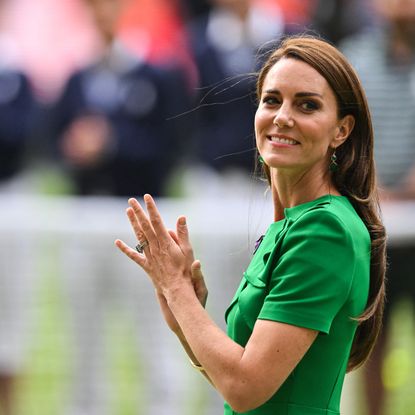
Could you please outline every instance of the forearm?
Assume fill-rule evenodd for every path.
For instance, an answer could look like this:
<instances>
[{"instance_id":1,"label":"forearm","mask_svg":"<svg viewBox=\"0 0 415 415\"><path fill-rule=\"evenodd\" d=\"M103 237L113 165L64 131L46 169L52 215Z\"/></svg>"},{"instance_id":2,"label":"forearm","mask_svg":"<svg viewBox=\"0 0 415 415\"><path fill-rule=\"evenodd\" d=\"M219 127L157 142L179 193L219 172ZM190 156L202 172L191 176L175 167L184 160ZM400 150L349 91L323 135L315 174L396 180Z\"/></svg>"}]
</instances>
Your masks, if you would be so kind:
<instances>
[{"instance_id":1,"label":"forearm","mask_svg":"<svg viewBox=\"0 0 415 415\"><path fill-rule=\"evenodd\" d=\"M206 378L213 387L215 387L215 386L204 368L198 360L194 353L193 352L182 331L180 331L180 332L176 334L184 350L188 356L191 362L195 365L195 369L198 369L202 375Z\"/></svg>"},{"instance_id":2,"label":"forearm","mask_svg":"<svg viewBox=\"0 0 415 415\"><path fill-rule=\"evenodd\" d=\"M191 288L182 286L178 289L167 293L166 298L170 308L180 326L187 343L198 362L205 368L207 374L216 388L235 411L245 413L263 404L273 396L304 356L318 335L318 331L284 323L266 320L257 320L248 343L243 347L228 337L210 318L205 310L201 305Z\"/></svg>"},{"instance_id":3,"label":"forearm","mask_svg":"<svg viewBox=\"0 0 415 415\"><path fill-rule=\"evenodd\" d=\"M235 394L242 390L241 385L246 384L246 378L243 374L242 358L244 353L244 348L229 338L212 320L195 295L192 287L183 285L178 289L168 291L165 295L170 308L181 328L183 334L180 340L189 356L196 363L202 365L209 380L228 402L232 402Z\"/></svg>"}]
</instances>

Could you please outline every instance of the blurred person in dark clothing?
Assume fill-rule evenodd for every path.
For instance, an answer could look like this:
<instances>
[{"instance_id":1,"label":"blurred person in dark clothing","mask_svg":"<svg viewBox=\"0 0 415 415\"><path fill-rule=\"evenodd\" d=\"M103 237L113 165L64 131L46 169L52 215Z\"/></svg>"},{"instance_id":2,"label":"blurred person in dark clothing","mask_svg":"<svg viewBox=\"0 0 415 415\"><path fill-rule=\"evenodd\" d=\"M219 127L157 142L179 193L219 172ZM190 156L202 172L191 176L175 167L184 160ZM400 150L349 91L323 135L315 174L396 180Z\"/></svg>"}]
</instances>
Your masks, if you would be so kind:
<instances>
[{"instance_id":1,"label":"blurred person in dark clothing","mask_svg":"<svg viewBox=\"0 0 415 415\"><path fill-rule=\"evenodd\" d=\"M177 67L159 67L147 62L145 56L141 57L129 51L116 34L118 24L125 2L116 0L85 0L103 44L102 54L94 64L73 74L49 116L53 124L49 128L56 142L56 149L75 186L75 193L81 196L101 195L114 196L128 196L152 192L158 196L165 195L167 181L183 149L182 137L184 133L178 125L183 119L176 116L183 112L189 99L188 86ZM147 305L140 278L128 278L114 271L118 259L106 253L107 242L87 233L88 224L85 224L85 235L81 239L71 234L66 237L64 251L59 259L63 282L63 295L69 311L69 321L73 343L73 362L70 396L65 413L73 415L104 415L110 412L112 385L107 372L106 333L109 312L120 310L131 325L138 359L144 367L145 381L136 394L146 414L168 415L180 414L180 392L186 385L174 368L176 357L165 351L168 346L158 328L148 329L146 321ZM138 346L144 341L158 358L155 364L140 353L144 348ZM151 399L151 408L144 401L154 395L163 399ZM166 358L174 364L163 364Z\"/></svg>"},{"instance_id":2,"label":"blurred person in dark clothing","mask_svg":"<svg viewBox=\"0 0 415 415\"><path fill-rule=\"evenodd\" d=\"M211 11L193 20L189 25L189 36L199 78L195 128L193 139L193 153L206 183L206 177L211 177L213 182L221 183L226 175L240 175L243 179L248 178L253 169L254 161L253 120L255 108L255 99L253 94L254 80L252 74L258 63L258 54L264 53L266 43L272 39L278 39L284 30L284 22L278 8L269 9L252 0L211 0ZM194 177L194 171L189 175Z\"/></svg>"},{"instance_id":3,"label":"blurred person in dark clothing","mask_svg":"<svg viewBox=\"0 0 415 415\"><path fill-rule=\"evenodd\" d=\"M390 201L415 200L415 0L373 0L379 15L379 25L373 29L347 39L341 45L343 50L356 67L366 91L372 115L376 139L375 152L378 176L383 192L383 203ZM415 266L415 246L413 245L389 246L388 250L389 264L385 325L382 338L366 368L367 395L370 415L380 415L384 409L385 388L381 377L382 365L389 334L391 312L397 301L406 296L415 301L415 283L412 277Z\"/></svg>"},{"instance_id":4,"label":"blurred person in dark clothing","mask_svg":"<svg viewBox=\"0 0 415 415\"><path fill-rule=\"evenodd\" d=\"M146 62L145 58L131 52L116 37L117 21L123 2L111 0L86 0L93 11L93 16L103 44L102 55L94 64L73 74L67 84L51 115L53 135L57 138L57 150L74 181L76 193L83 195L100 194L127 196L152 192L157 195L164 195L169 174L180 156L183 132L179 127L180 118L173 118L185 109L189 101L189 93L182 73L177 68L157 67Z\"/></svg>"},{"instance_id":5,"label":"blurred person in dark clothing","mask_svg":"<svg viewBox=\"0 0 415 415\"><path fill-rule=\"evenodd\" d=\"M26 155L26 146L33 120L34 108L34 101L30 85L28 80L24 73L17 69L9 66L3 53L2 58L3 62L0 62L0 191L5 187L14 186L14 181L24 169L24 159ZM2 39L0 39L0 51L2 48Z\"/></svg>"},{"instance_id":6,"label":"blurred person in dark clothing","mask_svg":"<svg viewBox=\"0 0 415 415\"><path fill-rule=\"evenodd\" d=\"M207 13L211 8L212 6L209 1L210 0L181 0L182 5L185 10L185 14L191 18L193 17L200 16Z\"/></svg>"}]
</instances>

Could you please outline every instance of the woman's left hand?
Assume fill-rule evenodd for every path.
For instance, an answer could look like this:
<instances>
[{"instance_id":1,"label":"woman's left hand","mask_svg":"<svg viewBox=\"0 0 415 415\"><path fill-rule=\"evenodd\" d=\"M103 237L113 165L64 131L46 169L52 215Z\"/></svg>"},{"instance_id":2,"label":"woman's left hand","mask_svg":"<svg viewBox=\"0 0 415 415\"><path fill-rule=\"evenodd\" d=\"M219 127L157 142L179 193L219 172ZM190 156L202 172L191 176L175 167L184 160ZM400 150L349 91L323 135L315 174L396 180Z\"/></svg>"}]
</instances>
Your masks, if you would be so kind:
<instances>
[{"instance_id":1,"label":"woman's left hand","mask_svg":"<svg viewBox=\"0 0 415 415\"><path fill-rule=\"evenodd\" d=\"M136 236L140 244L144 245L143 253L139 253L120 240L116 240L116 244L119 249L140 266L149 276L157 292L165 296L170 290L175 289L186 284L192 285L192 277L191 266L194 260L193 253L188 237L185 217L179 217L177 224L177 231L176 236L167 230L164 224L153 199L150 195L145 195L144 198L148 215L140 205L136 199L130 199L127 214Z\"/></svg>"}]
</instances>

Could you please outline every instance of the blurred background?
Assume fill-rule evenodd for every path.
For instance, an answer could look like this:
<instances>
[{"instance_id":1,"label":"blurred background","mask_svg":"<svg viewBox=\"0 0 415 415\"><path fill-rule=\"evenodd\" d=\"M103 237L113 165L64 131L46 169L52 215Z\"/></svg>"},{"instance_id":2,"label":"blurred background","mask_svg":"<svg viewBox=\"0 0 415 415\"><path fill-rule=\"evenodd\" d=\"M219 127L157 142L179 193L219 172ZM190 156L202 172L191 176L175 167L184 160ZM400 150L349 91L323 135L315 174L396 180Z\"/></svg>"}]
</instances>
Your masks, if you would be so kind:
<instances>
[{"instance_id":1,"label":"blurred background","mask_svg":"<svg viewBox=\"0 0 415 415\"><path fill-rule=\"evenodd\" d=\"M255 171L255 151L253 128L255 71L278 39L287 34L308 33L319 35L337 45L353 63L366 89L375 129L376 157L384 217L389 235L388 299L383 333L369 363L347 377L342 407L344 415L414 415L415 291L415 0L0 0L0 415L180 415L184 414L213 415L222 413L222 402L213 389L190 366L177 341L162 322L150 284L143 273L120 254L112 244L116 237L135 245L125 214L127 197L154 194L169 228L180 214L187 215L196 256L201 259L209 290L208 309L217 323L224 328L223 315L253 251L254 243L272 221L271 201Z\"/></svg>"}]
</instances>

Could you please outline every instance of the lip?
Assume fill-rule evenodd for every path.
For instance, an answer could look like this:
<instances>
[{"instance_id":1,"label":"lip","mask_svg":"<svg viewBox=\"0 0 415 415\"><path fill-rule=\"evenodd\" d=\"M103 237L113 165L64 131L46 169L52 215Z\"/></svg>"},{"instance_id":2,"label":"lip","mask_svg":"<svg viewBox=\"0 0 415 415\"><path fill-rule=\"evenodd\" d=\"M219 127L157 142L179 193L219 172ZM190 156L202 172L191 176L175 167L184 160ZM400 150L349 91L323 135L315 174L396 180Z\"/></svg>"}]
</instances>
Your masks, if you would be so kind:
<instances>
[{"instance_id":1,"label":"lip","mask_svg":"<svg viewBox=\"0 0 415 415\"><path fill-rule=\"evenodd\" d=\"M290 146L299 145L300 143L299 141L287 135L281 134L270 134L266 136L269 141L274 145L279 146L285 146L289 147ZM295 144L284 143L272 141L273 136L275 138L290 140L295 142Z\"/></svg>"}]
</instances>

